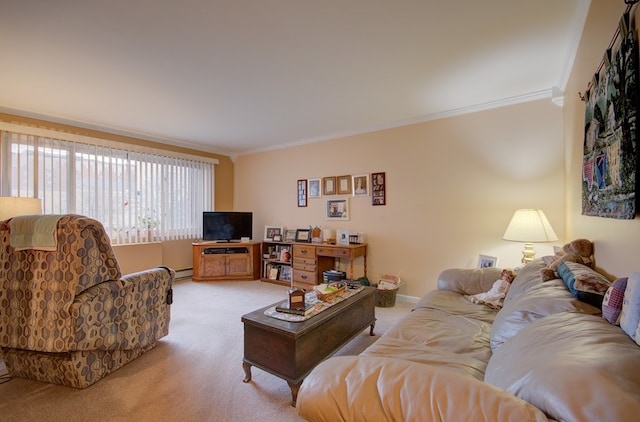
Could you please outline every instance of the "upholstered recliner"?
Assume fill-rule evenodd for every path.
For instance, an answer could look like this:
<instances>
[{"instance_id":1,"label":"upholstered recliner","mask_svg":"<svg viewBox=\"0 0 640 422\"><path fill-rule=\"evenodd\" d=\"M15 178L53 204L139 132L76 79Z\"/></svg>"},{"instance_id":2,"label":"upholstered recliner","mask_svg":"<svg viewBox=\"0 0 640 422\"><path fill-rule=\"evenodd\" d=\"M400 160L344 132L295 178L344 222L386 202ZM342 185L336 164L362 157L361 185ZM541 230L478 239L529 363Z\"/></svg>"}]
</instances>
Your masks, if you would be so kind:
<instances>
[{"instance_id":1,"label":"upholstered recliner","mask_svg":"<svg viewBox=\"0 0 640 422\"><path fill-rule=\"evenodd\" d=\"M85 388L154 347L159 339L168 334L172 283L175 276L174 270L160 267L132 274L123 277L107 236L101 223L93 219L77 215L17 217L0 222L0 350L9 373L14 376L80 388ZM44 228L45 233L32 236L24 235L30 225ZM27 244L34 239L43 245ZM47 223L50 231L47 239Z\"/></svg>"}]
</instances>

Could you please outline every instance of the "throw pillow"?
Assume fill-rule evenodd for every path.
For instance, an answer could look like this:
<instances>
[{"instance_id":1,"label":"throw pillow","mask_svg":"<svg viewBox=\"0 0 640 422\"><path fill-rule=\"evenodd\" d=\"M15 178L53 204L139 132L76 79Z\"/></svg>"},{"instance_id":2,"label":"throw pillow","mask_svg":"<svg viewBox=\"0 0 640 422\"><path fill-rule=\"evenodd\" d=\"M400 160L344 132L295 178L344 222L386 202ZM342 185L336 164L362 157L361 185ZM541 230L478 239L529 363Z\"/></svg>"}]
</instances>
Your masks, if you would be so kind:
<instances>
[{"instance_id":1,"label":"throw pillow","mask_svg":"<svg viewBox=\"0 0 640 422\"><path fill-rule=\"evenodd\" d=\"M640 322L640 273L632 273L629 277L625 291L620 320L620 326L630 337L635 339L636 332L638 325Z\"/></svg>"},{"instance_id":2,"label":"throw pillow","mask_svg":"<svg viewBox=\"0 0 640 422\"><path fill-rule=\"evenodd\" d=\"M622 308L625 291L628 279L626 278L618 278L608 289L603 299L602 306L602 316L610 323L616 325L620 325L620 316Z\"/></svg>"},{"instance_id":3,"label":"throw pillow","mask_svg":"<svg viewBox=\"0 0 640 422\"><path fill-rule=\"evenodd\" d=\"M609 280L589 267L578 263L570 262L562 262L558 267L558 273L572 294L581 301L588 303L601 309L604 295L611 284Z\"/></svg>"}]
</instances>

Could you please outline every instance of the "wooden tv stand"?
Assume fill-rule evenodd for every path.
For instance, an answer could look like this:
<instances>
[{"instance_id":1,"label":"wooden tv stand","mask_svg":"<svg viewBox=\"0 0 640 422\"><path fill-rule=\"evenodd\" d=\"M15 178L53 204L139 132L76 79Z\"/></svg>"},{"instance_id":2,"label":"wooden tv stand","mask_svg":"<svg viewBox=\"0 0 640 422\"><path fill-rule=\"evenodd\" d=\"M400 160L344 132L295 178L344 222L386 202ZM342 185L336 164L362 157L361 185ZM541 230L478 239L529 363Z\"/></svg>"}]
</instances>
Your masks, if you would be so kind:
<instances>
[{"instance_id":1,"label":"wooden tv stand","mask_svg":"<svg viewBox=\"0 0 640 422\"><path fill-rule=\"evenodd\" d=\"M203 242L192 243L193 253L193 274L192 279L195 281L215 281L232 280L245 281L256 280L260 278L260 242L229 243Z\"/></svg>"}]
</instances>

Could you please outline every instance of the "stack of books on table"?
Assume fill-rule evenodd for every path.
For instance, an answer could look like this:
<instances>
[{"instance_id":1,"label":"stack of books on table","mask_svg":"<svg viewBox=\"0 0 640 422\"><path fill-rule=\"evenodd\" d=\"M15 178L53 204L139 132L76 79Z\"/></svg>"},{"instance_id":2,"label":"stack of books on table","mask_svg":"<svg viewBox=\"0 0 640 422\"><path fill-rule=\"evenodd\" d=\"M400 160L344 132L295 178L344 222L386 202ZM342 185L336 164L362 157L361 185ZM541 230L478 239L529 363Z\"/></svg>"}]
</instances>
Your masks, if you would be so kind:
<instances>
[{"instance_id":1,"label":"stack of books on table","mask_svg":"<svg viewBox=\"0 0 640 422\"><path fill-rule=\"evenodd\" d=\"M287 300L280 305L276 307L276 311L286 313L297 315L306 316L313 312L315 307L315 303L306 303L304 308L289 308L289 304Z\"/></svg>"}]
</instances>

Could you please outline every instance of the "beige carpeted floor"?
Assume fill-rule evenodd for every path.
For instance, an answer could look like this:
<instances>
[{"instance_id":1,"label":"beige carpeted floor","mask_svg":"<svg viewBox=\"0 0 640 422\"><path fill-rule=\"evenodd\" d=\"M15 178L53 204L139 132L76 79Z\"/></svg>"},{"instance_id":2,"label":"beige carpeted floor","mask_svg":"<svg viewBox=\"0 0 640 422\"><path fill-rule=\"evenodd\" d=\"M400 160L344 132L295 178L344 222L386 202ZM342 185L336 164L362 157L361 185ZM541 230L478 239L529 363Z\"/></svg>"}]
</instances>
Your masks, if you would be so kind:
<instances>
[{"instance_id":1,"label":"beige carpeted floor","mask_svg":"<svg viewBox=\"0 0 640 422\"><path fill-rule=\"evenodd\" d=\"M189 280L180 280L175 283L170 333L152 350L84 390L16 378L0 385L0 421L234 421L299 421L295 408L290 406L290 389L285 381L256 368L252 369L252 382L242 383L243 330L241 315L286 298L287 288L257 281L196 283ZM376 336L370 337L366 329L336 354L357 354L373 342L396 321L410 311L413 304L398 301L393 308L376 308ZM4 364L0 360L0 374L5 373Z\"/></svg>"}]
</instances>

